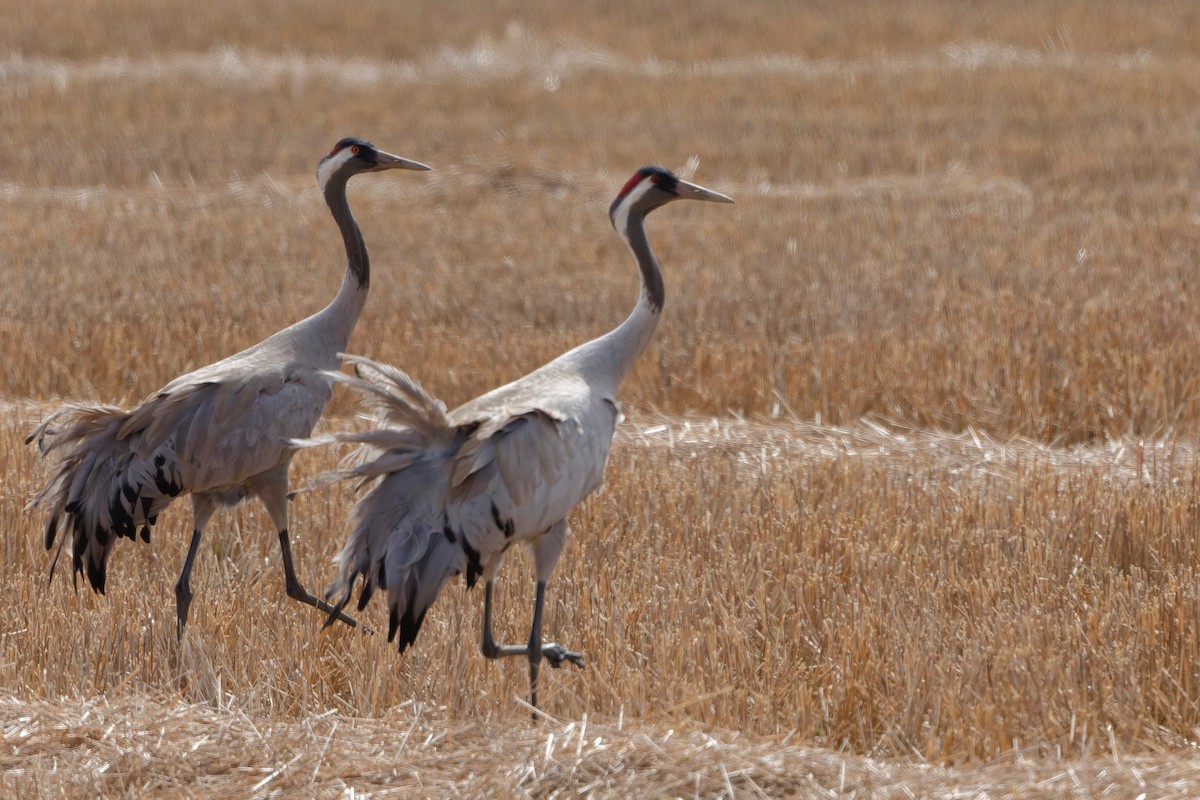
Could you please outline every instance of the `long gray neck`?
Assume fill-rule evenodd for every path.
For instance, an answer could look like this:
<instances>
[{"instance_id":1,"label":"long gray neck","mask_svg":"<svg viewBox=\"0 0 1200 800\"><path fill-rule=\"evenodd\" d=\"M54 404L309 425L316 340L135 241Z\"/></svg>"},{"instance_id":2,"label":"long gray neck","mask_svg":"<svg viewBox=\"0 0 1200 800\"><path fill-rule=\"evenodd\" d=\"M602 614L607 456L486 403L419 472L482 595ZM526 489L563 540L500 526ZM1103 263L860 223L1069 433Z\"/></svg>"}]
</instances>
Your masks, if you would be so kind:
<instances>
[{"instance_id":1,"label":"long gray neck","mask_svg":"<svg viewBox=\"0 0 1200 800\"><path fill-rule=\"evenodd\" d=\"M616 328L609 333L583 346L588 368L603 377L609 378L614 392L652 338L659 321L665 298L665 287L660 267L650 248L644 229L644 213L635 209L629 213L625 230L617 230L629 246L638 263L641 279L641 289L638 301L630 315Z\"/></svg>"},{"instance_id":2,"label":"long gray neck","mask_svg":"<svg viewBox=\"0 0 1200 800\"><path fill-rule=\"evenodd\" d=\"M665 288L661 269L649 245L644 228L644 215L632 210L629 218L625 238L637 261L641 274L643 299L650 305L656 314L661 312L665 301Z\"/></svg>"},{"instance_id":3,"label":"long gray neck","mask_svg":"<svg viewBox=\"0 0 1200 800\"><path fill-rule=\"evenodd\" d=\"M341 287L332 302L319 314L327 324L338 350L344 350L358 318L365 304L370 282L370 267L367 249L359 227L349 207L346 196L347 177L333 176L324 188L325 199L342 234L347 256L347 268Z\"/></svg>"}]
</instances>

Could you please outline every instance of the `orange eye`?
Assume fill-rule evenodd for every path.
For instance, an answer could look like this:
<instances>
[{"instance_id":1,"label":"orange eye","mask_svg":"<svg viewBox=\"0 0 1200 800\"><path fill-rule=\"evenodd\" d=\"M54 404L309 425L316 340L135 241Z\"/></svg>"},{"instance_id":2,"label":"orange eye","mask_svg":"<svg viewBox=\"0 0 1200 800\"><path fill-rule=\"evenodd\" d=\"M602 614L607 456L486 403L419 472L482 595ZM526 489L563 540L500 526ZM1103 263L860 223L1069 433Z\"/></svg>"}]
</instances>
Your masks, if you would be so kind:
<instances>
[{"instance_id":1,"label":"orange eye","mask_svg":"<svg viewBox=\"0 0 1200 800\"><path fill-rule=\"evenodd\" d=\"M660 178L658 175L654 175L651 179L652 183L656 185L660 184Z\"/></svg>"},{"instance_id":2,"label":"orange eye","mask_svg":"<svg viewBox=\"0 0 1200 800\"><path fill-rule=\"evenodd\" d=\"M357 155L360 151L360 147L357 145L353 145L351 148L351 153Z\"/></svg>"}]
</instances>

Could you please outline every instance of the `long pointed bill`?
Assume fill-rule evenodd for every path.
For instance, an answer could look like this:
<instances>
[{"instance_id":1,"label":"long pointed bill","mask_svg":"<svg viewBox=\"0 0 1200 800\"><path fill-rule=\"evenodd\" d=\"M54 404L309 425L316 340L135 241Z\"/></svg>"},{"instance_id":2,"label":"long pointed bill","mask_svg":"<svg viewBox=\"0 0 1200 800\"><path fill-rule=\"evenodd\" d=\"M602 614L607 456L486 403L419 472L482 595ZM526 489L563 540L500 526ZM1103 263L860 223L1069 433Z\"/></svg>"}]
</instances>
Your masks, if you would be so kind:
<instances>
[{"instance_id":1,"label":"long pointed bill","mask_svg":"<svg viewBox=\"0 0 1200 800\"><path fill-rule=\"evenodd\" d=\"M733 199L725 195L705 188L681 179L677 180L675 189L680 199L688 199L727 203L734 203Z\"/></svg>"},{"instance_id":2,"label":"long pointed bill","mask_svg":"<svg viewBox=\"0 0 1200 800\"><path fill-rule=\"evenodd\" d=\"M379 171L391 169L400 169L424 171L428 171L432 168L420 162L407 159L382 151L377 151L378 155L378 162L376 166L372 167L370 171Z\"/></svg>"}]
</instances>

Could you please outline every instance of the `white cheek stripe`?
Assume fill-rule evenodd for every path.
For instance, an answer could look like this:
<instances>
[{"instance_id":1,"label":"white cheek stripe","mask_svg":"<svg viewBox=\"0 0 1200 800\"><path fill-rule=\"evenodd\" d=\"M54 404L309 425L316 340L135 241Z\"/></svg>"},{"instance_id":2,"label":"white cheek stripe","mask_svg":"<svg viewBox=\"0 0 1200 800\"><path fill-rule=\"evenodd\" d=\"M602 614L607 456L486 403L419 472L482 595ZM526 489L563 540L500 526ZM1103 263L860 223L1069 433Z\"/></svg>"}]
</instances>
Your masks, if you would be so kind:
<instances>
[{"instance_id":1,"label":"white cheek stripe","mask_svg":"<svg viewBox=\"0 0 1200 800\"><path fill-rule=\"evenodd\" d=\"M627 236L628 217L631 207L635 204L649 191L652 186L651 176L647 176L644 180L632 189L619 206L614 217L614 227L623 238Z\"/></svg>"},{"instance_id":2,"label":"white cheek stripe","mask_svg":"<svg viewBox=\"0 0 1200 800\"><path fill-rule=\"evenodd\" d=\"M343 165L354 156L351 146L346 146L335 155L325 160L318 166L317 176L319 186L323 192L326 185L331 176Z\"/></svg>"}]
</instances>

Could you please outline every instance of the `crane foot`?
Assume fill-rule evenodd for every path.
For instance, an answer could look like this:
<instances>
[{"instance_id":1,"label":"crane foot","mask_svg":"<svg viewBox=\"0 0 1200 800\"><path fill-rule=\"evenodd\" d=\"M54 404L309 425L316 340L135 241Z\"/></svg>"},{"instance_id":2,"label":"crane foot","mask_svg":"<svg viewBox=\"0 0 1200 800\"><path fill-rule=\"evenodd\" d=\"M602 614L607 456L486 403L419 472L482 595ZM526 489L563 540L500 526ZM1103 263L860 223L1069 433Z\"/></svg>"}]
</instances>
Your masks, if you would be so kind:
<instances>
[{"instance_id":1,"label":"crane foot","mask_svg":"<svg viewBox=\"0 0 1200 800\"><path fill-rule=\"evenodd\" d=\"M306 591L298 582L294 583L288 582L286 586L286 592L289 597L314 607L323 612L330 615L331 619L335 619L344 622L352 628L358 628L367 634L374 635L376 631L369 626L359 623L352 617Z\"/></svg>"},{"instance_id":2,"label":"crane foot","mask_svg":"<svg viewBox=\"0 0 1200 800\"><path fill-rule=\"evenodd\" d=\"M547 660L551 667L556 669L561 668L564 662L571 662L581 669L585 666L583 657L581 653L570 651L561 645L553 643L543 645L542 650L543 657Z\"/></svg>"}]
</instances>

